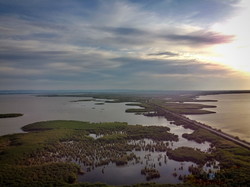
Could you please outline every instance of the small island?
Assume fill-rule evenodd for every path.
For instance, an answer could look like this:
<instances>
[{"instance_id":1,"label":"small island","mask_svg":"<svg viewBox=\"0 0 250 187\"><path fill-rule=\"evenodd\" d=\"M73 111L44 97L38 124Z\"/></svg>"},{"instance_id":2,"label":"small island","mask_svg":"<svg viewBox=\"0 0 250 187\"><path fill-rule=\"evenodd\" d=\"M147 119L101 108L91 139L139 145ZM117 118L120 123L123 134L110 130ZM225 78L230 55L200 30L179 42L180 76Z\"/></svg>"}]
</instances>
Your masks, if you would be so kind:
<instances>
[{"instance_id":1,"label":"small island","mask_svg":"<svg viewBox=\"0 0 250 187\"><path fill-rule=\"evenodd\" d=\"M0 114L0 118L13 118L23 116L23 114L19 113L6 113L4 114Z\"/></svg>"}]
</instances>

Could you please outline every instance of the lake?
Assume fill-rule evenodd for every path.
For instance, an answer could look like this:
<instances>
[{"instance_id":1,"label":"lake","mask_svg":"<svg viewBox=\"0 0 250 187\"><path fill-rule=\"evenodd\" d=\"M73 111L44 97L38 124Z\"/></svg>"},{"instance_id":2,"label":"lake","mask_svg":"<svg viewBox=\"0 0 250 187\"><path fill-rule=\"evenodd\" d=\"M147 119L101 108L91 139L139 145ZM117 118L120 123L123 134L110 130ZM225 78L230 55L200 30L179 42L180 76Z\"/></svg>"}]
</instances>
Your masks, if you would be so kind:
<instances>
[{"instance_id":1,"label":"lake","mask_svg":"<svg viewBox=\"0 0 250 187\"><path fill-rule=\"evenodd\" d=\"M241 139L245 140L250 142L250 94L224 94L220 95L213 95L201 96L197 99L211 100L210 99L214 100L218 100L218 102L208 102L203 104L216 105L216 108L209 108L208 110L217 112L212 114L198 115L185 115L189 118L206 124L218 129L220 129L225 132L232 135L237 136Z\"/></svg>"},{"instance_id":2,"label":"lake","mask_svg":"<svg viewBox=\"0 0 250 187\"><path fill-rule=\"evenodd\" d=\"M193 141L189 141L180 136L184 133L192 133L192 130L183 128L182 126L177 126L172 124L163 117L149 117L142 115L136 115L132 113L125 113L126 109L131 108L141 108L137 106L127 106L126 103L105 103L105 100L101 99L97 99L96 101L89 101L71 102L73 101L87 99L92 99L85 97L39 97L31 95L0 95L0 113L23 113L23 116L15 118L4 118L0 119L0 135L3 135L22 132L21 127L34 122L51 120L74 120L94 122L126 122L129 124L152 125L163 126L169 126L171 132L179 136L179 141L173 144L173 148L184 146L188 146L198 148L205 151L209 146L208 143L203 144L199 144ZM101 106L99 103L104 103Z\"/></svg>"},{"instance_id":3,"label":"lake","mask_svg":"<svg viewBox=\"0 0 250 187\"><path fill-rule=\"evenodd\" d=\"M6 118L0 119L0 135L24 132L20 128L24 125L40 121L53 120L75 120L95 122L112 122L116 121L121 122L126 122L132 124L167 126L171 128L170 133L171 132L179 136L179 141L170 143L169 147L174 149L183 146L197 148L205 152L211 145L207 142L201 144L181 138L183 133L192 133L194 130L185 129L181 126L177 126L172 124L163 117L149 117L141 115L136 115L132 113L126 113L125 110L129 108L141 108L136 106L127 106L126 103L105 103L105 100L99 99L95 101L89 101L71 102L73 101L85 99L89 99L91 98L75 97L39 97L31 95L21 95L0 95L0 113L23 113L23 116L15 118ZM114 185L123 184L130 184L142 182L145 182L145 176L140 175L140 171L145 165L131 163L126 166L118 167L113 164L109 164L105 169L105 173L103 173L101 167L87 173L83 176L79 176L79 181L92 182L99 181ZM188 167L195 164L191 162L178 162L167 158L167 163L157 167L163 177L153 180L154 182L161 183L179 183L180 180L172 175L175 170L178 175L189 175ZM156 157L162 154L167 154L163 152L156 153L152 153L152 161L157 159ZM149 154L147 152L136 152L137 155ZM182 166L183 170L177 170Z\"/></svg>"}]
</instances>

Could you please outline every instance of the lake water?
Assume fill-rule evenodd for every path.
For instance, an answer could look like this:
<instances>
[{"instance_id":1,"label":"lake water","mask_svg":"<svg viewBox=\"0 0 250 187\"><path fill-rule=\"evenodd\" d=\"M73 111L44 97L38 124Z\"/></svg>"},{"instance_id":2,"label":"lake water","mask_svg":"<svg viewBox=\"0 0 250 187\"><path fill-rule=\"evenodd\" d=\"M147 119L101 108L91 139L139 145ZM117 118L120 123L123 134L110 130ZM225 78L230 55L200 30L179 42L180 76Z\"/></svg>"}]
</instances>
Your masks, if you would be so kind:
<instances>
[{"instance_id":1,"label":"lake water","mask_svg":"<svg viewBox=\"0 0 250 187\"><path fill-rule=\"evenodd\" d=\"M127 122L130 124L138 124L157 125L155 124L163 125L168 122L162 118L148 118L141 116L137 116L131 113L125 113L126 108L139 108L135 106L126 106L125 103L106 103L103 105L96 105L96 103L99 103L104 100L93 101L75 102L70 102L77 100L88 99L90 98L76 97L39 97L27 95L0 95L0 113L23 113L24 116L16 118L6 118L0 119L0 126L1 130L0 135L22 132L21 127L27 124L39 121L52 120L75 120L95 122L111 122L116 121Z\"/></svg>"},{"instance_id":2,"label":"lake water","mask_svg":"<svg viewBox=\"0 0 250 187\"><path fill-rule=\"evenodd\" d=\"M184 133L192 133L192 130L183 128L182 126L177 126L172 124L163 117L149 117L141 115L136 115L132 113L125 113L126 109L131 108L141 108L136 106L127 106L126 103L105 103L101 105L95 103L105 102L101 99L94 101L90 101L70 102L73 101L91 98L75 97L38 97L30 95L0 95L0 113L21 113L25 115L15 118L0 118L0 135L3 135L22 132L21 127L34 122L51 120L76 120L94 122L126 122L129 124L167 126L171 128L170 133L171 132L179 136L179 142L173 143L173 148L185 146L195 147L205 151L209 146L208 143L202 144L195 143L194 141L189 141L180 136Z\"/></svg>"},{"instance_id":3,"label":"lake water","mask_svg":"<svg viewBox=\"0 0 250 187\"><path fill-rule=\"evenodd\" d=\"M212 99L214 100L218 100L218 102L209 102L203 104L215 105L218 107L209 109L208 110L217 112L216 113L203 115L186 115L191 119L198 121L219 129L227 133L238 137L249 142L250 142L250 94L223 94L221 95L215 95L201 96L197 99L203 99L208 100Z\"/></svg>"},{"instance_id":4,"label":"lake water","mask_svg":"<svg viewBox=\"0 0 250 187\"><path fill-rule=\"evenodd\" d=\"M38 97L30 95L0 95L0 113L23 113L23 116L15 118L6 118L0 119L0 135L24 132L20 128L27 124L40 121L53 120L75 120L95 122L112 122L116 121L123 122L127 122L132 124L167 126L171 128L171 132L179 136L179 141L170 143L170 148L176 148L181 146L185 146L197 148L205 152L210 146L208 142L200 144L193 141L189 141L180 136L184 133L192 133L193 131L189 129L185 129L181 126L177 126L172 124L163 117L148 117L141 115L136 115L132 113L125 113L125 110L129 108L140 108L135 106L127 106L126 103L113 103L95 104L97 103L104 102L104 100L91 101L71 102L76 100L87 99L82 97ZM145 176L140 175L140 171L145 165L136 165L130 164L126 166L120 167L111 164L106 167L104 175L102 172L102 168L97 168L93 171L79 177L80 181L96 182L94 181L106 182L110 184L130 184L134 183L145 182ZM172 174L176 169L178 174L190 174L187 167L195 163L189 162L178 162L168 159L167 164L157 167L163 177L153 180L154 182L161 183L177 183L181 181L178 178L173 176ZM152 153L152 159L156 159L157 154L167 154L165 153ZM182 171L177 169L183 166ZM147 154L142 152L139 154Z\"/></svg>"}]
</instances>

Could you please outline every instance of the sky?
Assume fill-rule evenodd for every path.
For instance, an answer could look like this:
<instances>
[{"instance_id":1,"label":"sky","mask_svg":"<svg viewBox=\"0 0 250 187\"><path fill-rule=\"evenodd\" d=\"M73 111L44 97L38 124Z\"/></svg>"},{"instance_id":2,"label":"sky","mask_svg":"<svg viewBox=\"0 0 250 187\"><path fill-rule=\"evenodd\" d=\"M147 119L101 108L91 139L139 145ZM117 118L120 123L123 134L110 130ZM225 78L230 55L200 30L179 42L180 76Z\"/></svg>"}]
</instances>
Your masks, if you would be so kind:
<instances>
[{"instance_id":1,"label":"sky","mask_svg":"<svg viewBox=\"0 0 250 187\"><path fill-rule=\"evenodd\" d=\"M0 90L85 90L121 89L142 90L244 90L250 89L250 36L250 0L244 0L69 0L0 0Z\"/></svg>"}]
</instances>

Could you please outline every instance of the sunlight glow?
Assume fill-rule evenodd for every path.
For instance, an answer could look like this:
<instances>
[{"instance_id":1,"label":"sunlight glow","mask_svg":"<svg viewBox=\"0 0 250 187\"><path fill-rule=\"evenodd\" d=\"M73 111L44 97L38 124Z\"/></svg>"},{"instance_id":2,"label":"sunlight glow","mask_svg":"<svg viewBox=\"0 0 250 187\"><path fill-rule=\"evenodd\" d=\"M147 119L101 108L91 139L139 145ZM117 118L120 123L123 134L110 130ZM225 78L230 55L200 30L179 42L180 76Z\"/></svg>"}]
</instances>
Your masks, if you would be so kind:
<instances>
[{"instance_id":1,"label":"sunlight glow","mask_svg":"<svg viewBox=\"0 0 250 187\"><path fill-rule=\"evenodd\" d=\"M245 72L249 74L250 74L250 67L249 63L250 55L250 40L249 36L250 30L250 20L249 22L250 14L250 1L244 0L246 1L242 1L239 8L240 8L239 14L234 17L226 22L227 23L218 23L213 26L213 29L219 32L235 36L235 40L231 43L222 45L220 45L213 47L213 51L216 55L217 56L212 59L229 66L237 70Z\"/></svg>"}]
</instances>

